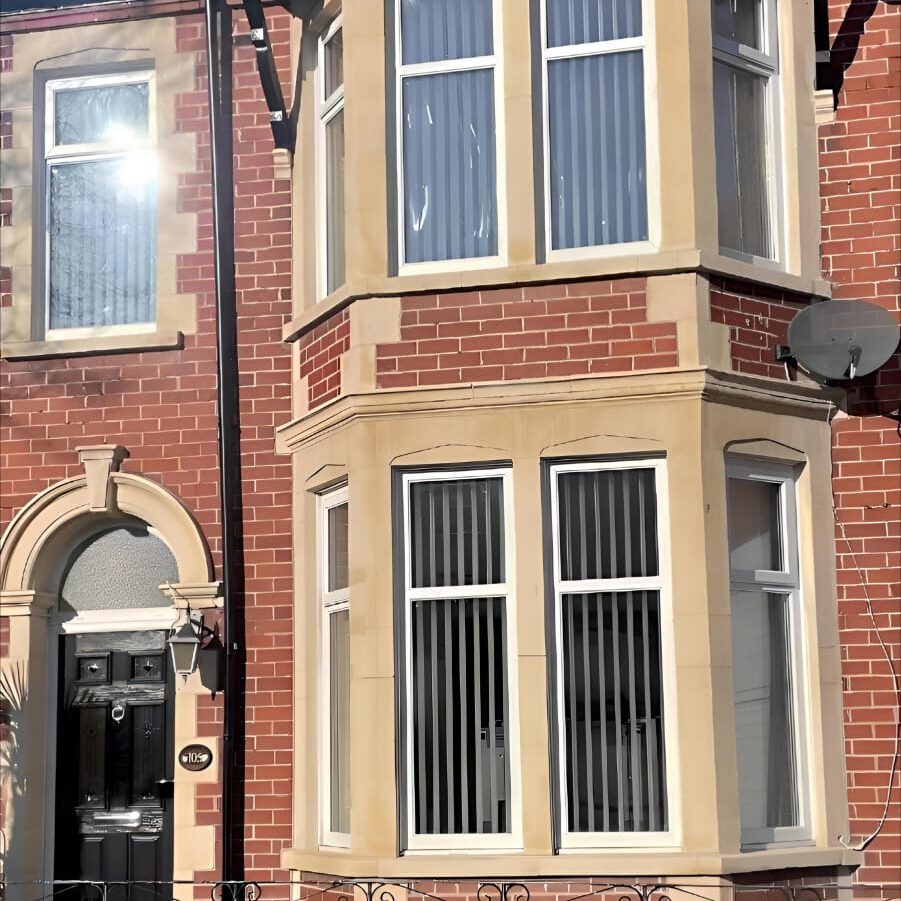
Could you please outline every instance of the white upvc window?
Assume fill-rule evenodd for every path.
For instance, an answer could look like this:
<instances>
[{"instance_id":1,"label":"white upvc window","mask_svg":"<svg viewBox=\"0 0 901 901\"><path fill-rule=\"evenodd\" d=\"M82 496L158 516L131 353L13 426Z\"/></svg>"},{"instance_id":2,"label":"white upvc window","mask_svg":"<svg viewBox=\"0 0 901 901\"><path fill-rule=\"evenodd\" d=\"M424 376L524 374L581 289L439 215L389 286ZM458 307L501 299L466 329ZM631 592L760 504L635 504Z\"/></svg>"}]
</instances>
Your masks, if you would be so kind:
<instances>
[{"instance_id":1,"label":"white upvc window","mask_svg":"<svg viewBox=\"0 0 901 901\"><path fill-rule=\"evenodd\" d=\"M735 460L727 464L727 500L730 565L733 677L739 804L743 847L752 849L776 843L809 840L810 833L808 809L802 609L799 572L795 474L790 466Z\"/></svg>"},{"instance_id":2,"label":"white upvc window","mask_svg":"<svg viewBox=\"0 0 901 901\"><path fill-rule=\"evenodd\" d=\"M630 249L651 249L648 203L648 125L653 122L644 85L654 83L653 55L645 53L646 33L652 22L652 12L643 0L588 0L574 4L569 0L542 0L541 11L545 247L549 259L585 256L585 248L611 248L620 253Z\"/></svg>"},{"instance_id":3,"label":"white upvc window","mask_svg":"<svg viewBox=\"0 0 901 901\"><path fill-rule=\"evenodd\" d=\"M751 262L763 261L778 262L782 256L781 241L780 140L778 122L779 73L777 35L776 0L711 0L713 35L713 77L718 225L720 251Z\"/></svg>"},{"instance_id":4,"label":"white upvc window","mask_svg":"<svg viewBox=\"0 0 901 901\"><path fill-rule=\"evenodd\" d=\"M155 114L155 74L151 71L132 70L119 73L48 80L45 87L43 234L43 337L49 339L153 331L156 327L157 208L158 195Z\"/></svg>"},{"instance_id":5,"label":"white upvc window","mask_svg":"<svg viewBox=\"0 0 901 901\"><path fill-rule=\"evenodd\" d=\"M345 280L345 182L344 177L345 155L343 38L342 21L339 15L320 36L318 52L319 69L317 82L318 116L317 145L317 194L318 224L317 228L319 297L323 298L341 286Z\"/></svg>"},{"instance_id":6,"label":"white upvc window","mask_svg":"<svg viewBox=\"0 0 901 901\"><path fill-rule=\"evenodd\" d=\"M398 261L401 273L446 270L451 260L455 269L499 265L505 253L503 114L500 61L501 31L500 0L395 0L395 69L397 220Z\"/></svg>"},{"instance_id":7,"label":"white upvc window","mask_svg":"<svg viewBox=\"0 0 901 901\"><path fill-rule=\"evenodd\" d=\"M349 749L351 725L350 710L350 634L349 630L350 596L349 586L348 493L345 485L318 497L317 536L318 558L318 586L321 632L320 707L320 840L322 845L332 847L350 847L350 756Z\"/></svg>"},{"instance_id":8,"label":"white upvc window","mask_svg":"<svg viewBox=\"0 0 901 901\"><path fill-rule=\"evenodd\" d=\"M399 787L408 850L515 849L521 846L515 622L512 487L509 467L460 471L410 472L402 474L403 590L401 617L405 699L404 710L405 733L398 736L405 750L406 784Z\"/></svg>"},{"instance_id":9,"label":"white upvc window","mask_svg":"<svg viewBox=\"0 0 901 901\"><path fill-rule=\"evenodd\" d=\"M669 546L665 460L658 459L569 462L550 465L551 536L553 581L555 749L558 808L556 812L560 849L603 847L676 847L675 734L672 720L674 673L672 650Z\"/></svg>"}]
</instances>

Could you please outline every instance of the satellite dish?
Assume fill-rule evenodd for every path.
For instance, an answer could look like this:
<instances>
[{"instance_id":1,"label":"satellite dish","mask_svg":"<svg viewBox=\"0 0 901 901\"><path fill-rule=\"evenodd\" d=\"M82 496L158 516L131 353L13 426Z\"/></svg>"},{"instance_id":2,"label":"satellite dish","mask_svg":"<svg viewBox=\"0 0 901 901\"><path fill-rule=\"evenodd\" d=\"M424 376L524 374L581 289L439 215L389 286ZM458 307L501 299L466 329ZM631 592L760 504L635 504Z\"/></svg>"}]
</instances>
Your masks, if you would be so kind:
<instances>
[{"instance_id":1,"label":"satellite dish","mask_svg":"<svg viewBox=\"0 0 901 901\"><path fill-rule=\"evenodd\" d=\"M815 377L831 381L846 381L865 376L875 371L887 362L898 346L901 328L893 315L883 308L869 302L850 300L829 300L813 304L799 312L791 322L788 329L789 354L802 367Z\"/></svg>"}]
</instances>

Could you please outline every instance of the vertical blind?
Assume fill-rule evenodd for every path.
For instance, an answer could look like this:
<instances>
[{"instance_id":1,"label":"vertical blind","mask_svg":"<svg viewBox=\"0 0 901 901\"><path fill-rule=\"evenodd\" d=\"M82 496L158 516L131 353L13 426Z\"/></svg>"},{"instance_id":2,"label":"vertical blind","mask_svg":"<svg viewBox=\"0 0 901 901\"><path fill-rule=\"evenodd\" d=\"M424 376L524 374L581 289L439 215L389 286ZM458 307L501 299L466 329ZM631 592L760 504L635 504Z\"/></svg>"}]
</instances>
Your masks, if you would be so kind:
<instances>
[{"instance_id":1,"label":"vertical blind","mask_svg":"<svg viewBox=\"0 0 901 901\"><path fill-rule=\"evenodd\" d=\"M408 263L490 256L498 253L494 83L492 0L401 0L400 92L403 259ZM448 60L460 60L460 70L445 71ZM472 59L486 59L475 68ZM433 71L437 63L443 71Z\"/></svg>"},{"instance_id":2,"label":"vertical blind","mask_svg":"<svg viewBox=\"0 0 901 901\"><path fill-rule=\"evenodd\" d=\"M638 241L648 239L643 51L639 40L626 48L607 50L602 42L641 37L641 0L585 0L581 2L546 0L548 186L551 248L562 249ZM596 45L587 53L581 45Z\"/></svg>"},{"instance_id":3,"label":"vertical blind","mask_svg":"<svg viewBox=\"0 0 901 901\"><path fill-rule=\"evenodd\" d=\"M344 283L346 275L345 250L345 140L343 50L343 29L339 27L322 42L321 54L323 107L320 114L321 126L324 130L325 206L325 294L330 293Z\"/></svg>"},{"instance_id":4,"label":"vertical blind","mask_svg":"<svg viewBox=\"0 0 901 901\"><path fill-rule=\"evenodd\" d=\"M665 831L668 827L665 769L660 623L660 578L655 470L648 468L564 471L555 473L557 506L555 521L558 547L555 582L559 629L557 644L560 679L558 693L563 729L560 751L563 777L565 830L570 833ZM610 579L644 581L632 590L604 590Z\"/></svg>"},{"instance_id":5,"label":"vertical blind","mask_svg":"<svg viewBox=\"0 0 901 901\"><path fill-rule=\"evenodd\" d=\"M329 803L329 828L333 833L350 834L350 758L349 749L350 727L350 664L349 641L349 612L346 607L328 614L330 667L329 694L330 775L331 789Z\"/></svg>"},{"instance_id":6,"label":"vertical blind","mask_svg":"<svg viewBox=\"0 0 901 901\"><path fill-rule=\"evenodd\" d=\"M503 833L510 830L509 716L504 546L503 487L501 478L463 478L456 480L412 482L409 493L409 603L412 682L409 699L412 728L412 823L415 834ZM497 596L466 596L466 588L484 595L484 586L498 585ZM417 591L429 592L427 597L417 597Z\"/></svg>"}]
</instances>

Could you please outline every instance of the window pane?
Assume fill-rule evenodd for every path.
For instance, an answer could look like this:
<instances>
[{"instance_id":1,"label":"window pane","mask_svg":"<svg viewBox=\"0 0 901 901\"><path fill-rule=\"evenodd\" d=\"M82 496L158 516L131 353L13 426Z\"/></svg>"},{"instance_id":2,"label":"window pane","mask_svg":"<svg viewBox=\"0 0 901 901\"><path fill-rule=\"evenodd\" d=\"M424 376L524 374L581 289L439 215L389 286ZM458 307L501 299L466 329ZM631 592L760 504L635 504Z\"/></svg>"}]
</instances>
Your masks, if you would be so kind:
<instances>
[{"instance_id":1,"label":"window pane","mask_svg":"<svg viewBox=\"0 0 901 901\"><path fill-rule=\"evenodd\" d=\"M151 161L136 155L93 161L52 165L49 170L49 325L51 329L155 322L156 240L156 207L157 185Z\"/></svg>"},{"instance_id":2,"label":"window pane","mask_svg":"<svg viewBox=\"0 0 901 901\"><path fill-rule=\"evenodd\" d=\"M659 573L657 529L655 476L652 469L635 469L561 473L558 477L559 507L558 518L561 578L565 581L590 579L653 576Z\"/></svg>"},{"instance_id":3,"label":"window pane","mask_svg":"<svg viewBox=\"0 0 901 901\"><path fill-rule=\"evenodd\" d=\"M646 187L644 99L642 52L627 52L553 61L548 63L548 96L552 248L557 249L646 240L648 236Z\"/></svg>"},{"instance_id":4,"label":"window pane","mask_svg":"<svg viewBox=\"0 0 901 901\"><path fill-rule=\"evenodd\" d=\"M784 571L782 548L780 502L780 483L736 478L729 478L727 503L730 553L730 565L733 572L753 572L757 570Z\"/></svg>"},{"instance_id":5,"label":"window pane","mask_svg":"<svg viewBox=\"0 0 901 901\"><path fill-rule=\"evenodd\" d=\"M763 0L713 0L712 5L713 34L724 37L732 41L762 50L762 36L763 30L761 21Z\"/></svg>"},{"instance_id":6,"label":"window pane","mask_svg":"<svg viewBox=\"0 0 901 901\"><path fill-rule=\"evenodd\" d=\"M719 61L714 61L714 82L716 169L718 205L719 240L722 247L769 259L773 254L770 220L770 203L767 179L767 122L766 105L767 79L732 67Z\"/></svg>"},{"instance_id":7,"label":"window pane","mask_svg":"<svg viewBox=\"0 0 901 901\"><path fill-rule=\"evenodd\" d=\"M176 560L168 546L141 522L105 530L86 539L73 553L62 580L59 607L62 612L170 606L170 601L158 587L168 582L178 582L179 576Z\"/></svg>"},{"instance_id":8,"label":"window pane","mask_svg":"<svg viewBox=\"0 0 901 901\"><path fill-rule=\"evenodd\" d=\"M350 727L350 660L349 637L349 611L345 609L328 616L330 652L329 721L330 762L329 766L330 788L330 806L329 827L332 832L350 834L350 760L349 749Z\"/></svg>"},{"instance_id":9,"label":"window pane","mask_svg":"<svg viewBox=\"0 0 901 901\"><path fill-rule=\"evenodd\" d=\"M403 79L403 157L405 261L411 263L497 255L497 215L493 70L476 71L424 76Z\"/></svg>"},{"instance_id":10,"label":"window pane","mask_svg":"<svg viewBox=\"0 0 901 901\"><path fill-rule=\"evenodd\" d=\"M572 832L666 831L667 819L660 655L660 617L658 592L651 591L562 595L562 655L567 827Z\"/></svg>"},{"instance_id":11,"label":"window pane","mask_svg":"<svg viewBox=\"0 0 901 901\"><path fill-rule=\"evenodd\" d=\"M575 3L571 0L547 0L547 47L554 47L621 39L639 36L642 32L641 0L581 0Z\"/></svg>"},{"instance_id":12,"label":"window pane","mask_svg":"<svg viewBox=\"0 0 901 901\"><path fill-rule=\"evenodd\" d=\"M501 833L510 831L509 808L510 787L506 666L505 603L503 598L424 601L414 603L412 616L413 672L412 712L413 726L413 809L416 834Z\"/></svg>"},{"instance_id":13,"label":"window pane","mask_svg":"<svg viewBox=\"0 0 901 901\"><path fill-rule=\"evenodd\" d=\"M120 142L136 136L148 135L149 109L149 84L145 83L61 90L55 92L54 110L55 114L55 144L98 143L112 141Z\"/></svg>"},{"instance_id":14,"label":"window pane","mask_svg":"<svg viewBox=\"0 0 901 901\"><path fill-rule=\"evenodd\" d=\"M345 503L328 509L328 592L347 588L349 584L348 571L348 505Z\"/></svg>"},{"instance_id":15,"label":"window pane","mask_svg":"<svg viewBox=\"0 0 901 901\"><path fill-rule=\"evenodd\" d=\"M500 478L482 478L413 483L410 488L411 496L410 518L412 587L416 588L500 583L505 581L503 500L503 486Z\"/></svg>"},{"instance_id":16,"label":"window pane","mask_svg":"<svg viewBox=\"0 0 901 901\"><path fill-rule=\"evenodd\" d=\"M343 29L339 28L332 36L324 46L323 74L324 82L324 95L327 99L336 90L343 85L344 80L343 73Z\"/></svg>"},{"instance_id":17,"label":"window pane","mask_svg":"<svg viewBox=\"0 0 901 901\"><path fill-rule=\"evenodd\" d=\"M741 823L744 830L798 825L798 811L791 688L790 637L790 599L788 595L755 590L732 590L733 683L735 707Z\"/></svg>"},{"instance_id":18,"label":"window pane","mask_svg":"<svg viewBox=\"0 0 901 901\"><path fill-rule=\"evenodd\" d=\"M327 233L327 293L331 292L345 282L345 225L344 170L345 151L344 142L344 110L340 109L325 125Z\"/></svg>"},{"instance_id":19,"label":"window pane","mask_svg":"<svg viewBox=\"0 0 901 901\"><path fill-rule=\"evenodd\" d=\"M493 41L492 0L401 0L401 27L402 61L404 65L435 61L493 55Z\"/></svg>"}]
</instances>

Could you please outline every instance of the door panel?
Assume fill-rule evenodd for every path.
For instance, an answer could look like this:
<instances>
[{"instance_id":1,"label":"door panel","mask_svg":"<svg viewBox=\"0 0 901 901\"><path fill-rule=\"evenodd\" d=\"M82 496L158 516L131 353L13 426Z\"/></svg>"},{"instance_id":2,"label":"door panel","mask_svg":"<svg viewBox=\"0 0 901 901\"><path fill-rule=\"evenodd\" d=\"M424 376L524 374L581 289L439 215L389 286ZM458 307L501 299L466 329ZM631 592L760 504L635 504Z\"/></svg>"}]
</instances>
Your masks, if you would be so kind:
<instances>
[{"instance_id":1,"label":"door panel","mask_svg":"<svg viewBox=\"0 0 901 901\"><path fill-rule=\"evenodd\" d=\"M108 901L169 901L172 875L172 803L157 781L171 778L174 759L173 739L173 678L165 657L165 632L124 632L63 636L60 641L60 670L58 723L55 880L87 880L124 883L109 889ZM82 894L86 901L93 896L88 888ZM70 889L64 893L68 901L75 893Z\"/></svg>"}]
</instances>

